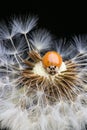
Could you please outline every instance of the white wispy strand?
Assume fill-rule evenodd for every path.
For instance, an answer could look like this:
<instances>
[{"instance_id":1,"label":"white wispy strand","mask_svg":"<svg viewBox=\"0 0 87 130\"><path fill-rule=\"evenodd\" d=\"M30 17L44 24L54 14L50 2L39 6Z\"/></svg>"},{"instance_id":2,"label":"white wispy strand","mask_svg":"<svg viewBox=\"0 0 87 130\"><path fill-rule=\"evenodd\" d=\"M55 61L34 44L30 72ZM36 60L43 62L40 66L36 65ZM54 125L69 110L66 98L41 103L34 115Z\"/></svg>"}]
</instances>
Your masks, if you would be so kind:
<instances>
[{"instance_id":1,"label":"white wispy strand","mask_svg":"<svg viewBox=\"0 0 87 130\"><path fill-rule=\"evenodd\" d=\"M36 23L38 19L37 17L32 17L28 16L30 17L25 17L24 19L20 18L22 17L14 19L12 23L12 33L15 34L13 33L18 33L23 34L27 43L29 50L31 50L31 48L28 37L27 38L27 33L29 33L36 25Z\"/></svg>"},{"instance_id":2,"label":"white wispy strand","mask_svg":"<svg viewBox=\"0 0 87 130\"><path fill-rule=\"evenodd\" d=\"M72 105L68 104L68 102L64 102L62 101L58 103L54 106L53 107L48 105L43 109L39 106L37 104L34 108L34 106L31 106L31 109L27 111L25 110L23 111L19 108L21 107L16 107L15 105L8 101L9 102L4 102L0 100L0 120L2 120L2 128L6 127L11 129L12 130L30 130L28 129L32 130L36 129L37 130L67 130L65 129L70 130L86 130L85 125L86 122L87 124L87 111L85 106L86 105L82 103L81 100L85 100L86 103L87 101L87 99L85 95L80 95L75 102L72 102Z\"/></svg>"},{"instance_id":3,"label":"white wispy strand","mask_svg":"<svg viewBox=\"0 0 87 130\"><path fill-rule=\"evenodd\" d=\"M39 30L33 32L31 36L32 40L31 38L30 41L39 51L46 50L51 48L52 40L53 42L51 34L46 30L44 28L43 30L39 29Z\"/></svg>"},{"instance_id":4,"label":"white wispy strand","mask_svg":"<svg viewBox=\"0 0 87 130\"><path fill-rule=\"evenodd\" d=\"M17 51L15 47L15 44L13 40L13 35L14 37L15 33L11 33L10 30L6 25L5 23L4 25L0 25L0 40L8 40L6 39L10 40L11 43L15 51L16 53ZM20 67L21 67L21 66L16 55L14 53L14 56L16 60ZM9 42L9 44L10 44L10 43Z\"/></svg>"},{"instance_id":5,"label":"white wispy strand","mask_svg":"<svg viewBox=\"0 0 87 130\"><path fill-rule=\"evenodd\" d=\"M82 73L86 74L87 66L87 36L84 35L82 36L79 35L78 37L76 36L72 39L74 40L70 42L76 47L78 53L72 58L72 61L76 63L78 66L79 64L79 69L80 73L84 72ZM81 67L82 67L82 68L81 69Z\"/></svg>"},{"instance_id":6,"label":"white wispy strand","mask_svg":"<svg viewBox=\"0 0 87 130\"><path fill-rule=\"evenodd\" d=\"M39 18L35 17L27 16L29 17L24 17L24 20L22 17L16 18L13 19L12 24L12 30L13 34L15 31L17 35L17 33L25 34L29 33L36 25L36 23L38 19Z\"/></svg>"},{"instance_id":7,"label":"white wispy strand","mask_svg":"<svg viewBox=\"0 0 87 130\"><path fill-rule=\"evenodd\" d=\"M8 55L3 55L0 60L1 60L2 66L6 67L4 66L16 65L16 61L13 55L12 57ZM7 70L6 69L6 71L7 71Z\"/></svg>"},{"instance_id":8,"label":"white wispy strand","mask_svg":"<svg viewBox=\"0 0 87 130\"><path fill-rule=\"evenodd\" d=\"M4 55L6 52L6 50L4 46L2 41L0 41L0 56Z\"/></svg>"},{"instance_id":9,"label":"white wispy strand","mask_svg":"<svg viewBox=\"0 0 87 130\"><path fill-rule=\"evenodd\" d=\"M0 41L0 66L2 66L3 65L2 60L3 56L5 55L6 51L5 46L4 48L3 43L4 42Z\"/></svg>"},{"instance_id":10,"label":"white wispy strand","mask_svg":"<svg viewBox=\"0 0 87 130\"><path fill-rule=\"evenodd\" d=\"M0 92L0 96L1 100L2 98L6 100L7 98L8 100L9 95L11 99L12 90L13 88L11 87L13 87L12 83L9 79L9 78L5 73L4 77L3 75L1 76L0 74L0 89L1 87Z\"/></svg>"},{"instance_id":11,"label":"white wispy strand","mask_svg":"<svg viewBox=\"0 0 87 130\"><path fill-rule=\"evenodd\" d=\"M13 40L13 36L17 35L17 33L19 33L24 34L26 42L27 42L29 49L30 51L30 44L26 34L32 30L33 28L34 27L35 27L37 19L36 17L29 17L24 19L24 22L21 17L18 19L17 18L13 20L12 24L9 29L7 25L6 24L6 23L1 24L0 27L0 40L4 40L9 39L10 40L15 52L14 55L15 58L21 68L23 67L21 66L17 57L15 53L18 53L17 48L16 50L15 44ZM23 44L23 41L22 42Z\"/></svg>"},{"instance_id":12,"label":"white wispy strand","mask_svg":"<svg viewBox=\"0 0 87 130\"><path fill-rule=\"evenodd\" d=\"M54 49L60 54L62 54L60 55L64 58L62 59L70 59L76 55L77 51L75 46L68 41L67 43L66 39L59 39L54 45Z\"/></svg>"},{"instance_id":13,"label":"white wispy strand","mask_svg":"<svg viewBox=\"0 0 87 130\"><path fill-rule=\"evenodd\" d=\"M19 55L24 53L24 52L28 50L27 46L25 42L24 38L20 38L22 39L16 39L15 43L16 41L15 48L17 49L14 49L14 48L11 44L7 43L6 46L7 47L6 52L7 55L15 55L19 56Z\"/></svg>"},{"instance_id":14,"label":"white wispy strand","mask_svg":"<svg viewBox=\"0 0 87 130\"><path fill-rule=\"evenodd\" d=\"M82 35L84 36L78 35L80 36L74 36L73 39L73 43L76 47L79 53L83 53L87 52L87 35Z\"/></svg>"},{"instance_id":15,"label":"white wispy strand","mask_svg":"<svg viewBox=\"0 0 87 130\"><path fill-rule=\"evenodd\" d=\"M0 40L3 40L12 38L15 34L10 32L12 31L10 29L5 22L1 22L3 23L0 23Z\"/></svg>"}]
</instances>

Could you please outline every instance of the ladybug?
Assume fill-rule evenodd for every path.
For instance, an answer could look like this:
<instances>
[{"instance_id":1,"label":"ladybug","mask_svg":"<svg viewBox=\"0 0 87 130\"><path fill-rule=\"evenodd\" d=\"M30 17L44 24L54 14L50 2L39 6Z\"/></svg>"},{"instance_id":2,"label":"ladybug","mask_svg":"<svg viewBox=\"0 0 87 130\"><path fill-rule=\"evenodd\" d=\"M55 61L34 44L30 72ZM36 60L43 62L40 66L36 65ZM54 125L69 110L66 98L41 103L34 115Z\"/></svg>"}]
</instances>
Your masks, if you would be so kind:
<instances>
[{"instance_id":1,"label":"ladybug","mask_svg":"<svg viewBox=\"0 0 87 130\"><path fill-rule=\"evenodd\" d=\"M62 63L62 58L58 52L54 51L50 51L46 53L42 58L42 63L44 67L47 71L49 73L53 75L57 73L59 68L61 67Z\"/></svg>"}]
</instances>

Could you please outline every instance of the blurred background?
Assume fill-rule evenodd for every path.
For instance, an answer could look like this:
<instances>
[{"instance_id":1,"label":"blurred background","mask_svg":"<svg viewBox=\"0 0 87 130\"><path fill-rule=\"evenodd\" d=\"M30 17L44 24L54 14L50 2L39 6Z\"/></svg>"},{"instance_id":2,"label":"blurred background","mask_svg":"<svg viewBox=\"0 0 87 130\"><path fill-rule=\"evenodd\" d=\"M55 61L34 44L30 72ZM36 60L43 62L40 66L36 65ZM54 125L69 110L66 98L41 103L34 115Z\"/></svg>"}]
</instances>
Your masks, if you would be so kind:
<instances>
[{"instance_id":1,"label":"blurred background","mask_svg":"<svg viewBox=\"0 0 87 130\"><path fill-rule=\"evenodd\" d=\"M21 15L29 15L29 14L33 15L37 15L39 17L38 26L39 27L48 29L50 32L59 38L60 37L69 37L70 35L74 35L74 34L78 35L79 34L83 34L87 33L87 22L86 17L87 17L86 13L87 11L86 7L86 3L82 2L77 3L73 1L67 1L63 2L62 0L60 1L46 1L48 2L42 1L37 1L31 0L25 1L7 1L3 0L0 5L0 21L5 20L5 21L9 21L9 19L15 15L16 16Z\"/></svg>"}]
</instances>

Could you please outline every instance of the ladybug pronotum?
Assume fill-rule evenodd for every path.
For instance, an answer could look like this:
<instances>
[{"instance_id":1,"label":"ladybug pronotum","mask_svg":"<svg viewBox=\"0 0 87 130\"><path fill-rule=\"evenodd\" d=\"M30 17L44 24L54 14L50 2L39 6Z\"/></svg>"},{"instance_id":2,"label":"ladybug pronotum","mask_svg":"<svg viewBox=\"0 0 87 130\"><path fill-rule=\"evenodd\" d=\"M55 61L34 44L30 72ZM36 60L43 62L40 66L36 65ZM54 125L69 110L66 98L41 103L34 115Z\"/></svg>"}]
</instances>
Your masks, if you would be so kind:
<instances>
[{"instance_id":1,"label":"ladybug pronotum","mask_svg":"<svg viewBox=\"0 0 87 130\"><path fill-rule=\"evenodd\" d=\"M44 67L47 71L49 73L53 75L57 73L59 68L61 67L62 63L62 58L59 53L58 53L54 51L50 51L48 52L43 56L42 61Z\"/></svg>"}]
</instances>

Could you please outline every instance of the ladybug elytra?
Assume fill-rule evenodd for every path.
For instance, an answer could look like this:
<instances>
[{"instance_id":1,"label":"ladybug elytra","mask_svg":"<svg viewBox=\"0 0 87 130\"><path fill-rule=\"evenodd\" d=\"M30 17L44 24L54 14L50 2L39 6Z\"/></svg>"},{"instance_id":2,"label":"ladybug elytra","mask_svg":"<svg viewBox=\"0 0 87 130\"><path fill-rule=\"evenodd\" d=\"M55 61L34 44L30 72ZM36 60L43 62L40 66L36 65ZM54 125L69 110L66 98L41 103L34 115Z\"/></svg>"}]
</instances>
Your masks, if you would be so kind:
<instances>
[{"instance_id":1,"label":"ladybug elytra","mask_svg":"<svg viewBox=\"0 0 87 130\"><path fill-rule=\"evenodd\" d=\"M62 63L62 58L58 52L54 51L50 51L48 52L43 56L42 61L44 68L49 72L47 73L53 74L57 73L58 69L58 67L59 69Z\"/></svg>"}]
</instances>

